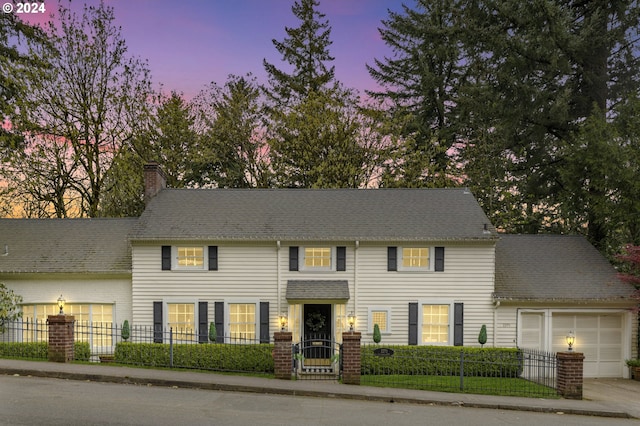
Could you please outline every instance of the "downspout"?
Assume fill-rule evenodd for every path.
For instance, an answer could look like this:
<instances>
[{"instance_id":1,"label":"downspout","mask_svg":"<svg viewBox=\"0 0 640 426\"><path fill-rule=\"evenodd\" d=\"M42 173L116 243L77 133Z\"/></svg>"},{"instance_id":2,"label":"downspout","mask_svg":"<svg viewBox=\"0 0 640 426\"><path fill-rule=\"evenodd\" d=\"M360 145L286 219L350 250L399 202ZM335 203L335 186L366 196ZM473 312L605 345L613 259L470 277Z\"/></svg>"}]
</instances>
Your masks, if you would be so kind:
<instances>
[{"instance_id":1,"label":"downspout","mask_svg":"<svg viewBox=\"0 0 640 426\"><path fill-rule=\"evenodd\" d=\"M493 347L496 347L497 331L497 310L500 305L501 301L497 300L495 301L494 301L493 322Z\"/></svg>"},{"instance_id":2,"label":"downspout","mask_svg":"<svg viewBox=\"0 0 640 426\"><path fill-rule=\"evenodd\" d=\"M354 258L354 291L353 297L354 301L353 303L354 309L354 313L356 316L356 320L357 318L357 300L358 278L358 257L359 241L357 240L355 241Z\"/></svg>"},{"instance_id":3,"label":"downspout","mask_svg":"<svg viewBox=\"0 0 640 426\"><path fill-rule=\"evenodd\" d=\"M277 318L282 313L281 308L281 288L280 273L281 275L280 266L280 257L281 241L277 239L276 246L276 257L277 265L276 263L277 271Z\"/></svg>"}]
</instances>

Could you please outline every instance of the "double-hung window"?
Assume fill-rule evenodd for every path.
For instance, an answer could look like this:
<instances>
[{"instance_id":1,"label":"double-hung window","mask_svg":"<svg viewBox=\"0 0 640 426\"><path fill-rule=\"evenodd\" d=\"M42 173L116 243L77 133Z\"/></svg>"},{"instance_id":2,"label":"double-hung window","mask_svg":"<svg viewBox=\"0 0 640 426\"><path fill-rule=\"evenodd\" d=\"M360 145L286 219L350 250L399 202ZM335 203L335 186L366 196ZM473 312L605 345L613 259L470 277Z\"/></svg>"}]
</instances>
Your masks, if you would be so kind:
<instances>
[{"instance_id":1,"label":"double-hung window","mask_svg":"<svg viewBox=\"0 0 640 426\"><path fill-rule=\"evenodd\" d=\"M450 304L424 304L422 307L422 316L421 339L421 344L448 344L450 337Z\"/></svg>"},{"instance_id":2,"label":"double-hung window","mask_svg":"<svg viewBox=\"0 0 640 426\"><path fill-rule=\"evenodd\" d=\"M167 303L167 314L168 326L172 331L174 340L191 341L196 340L195 331L195 303Z\"/></svg>"},{"instance_id":3,"label":"double-hung window","mask_svg":"<svg viewBox=\"0 0 640 426\"><path fill-rule=\"evenodd\" d=\"M183 268L204 269L204 247L200 246L196 246L192 247L188 246L177 246L177 264L178 268Z\"/></svg>"},{"instance_id":4,"label":"double-hung window","mask_svg":"<svg viewBox=\"0 0 640 426\"><path fill-rule=\"evenodd\" d=\"M332 265L332 249L329 247L304 247L304 269L309 270L327 270L331 269Z\"/></svg>"},{"instance_id":5,"label":"double-hung window","mask_svg":"<svg viewBox=\"0 0 640 426\"><path fill-rule=\"evenodd\" d=\"M252 340L256 339L256 303L229 303L229 333L231 339L243 339Z\"/></svg>"},{"instance_id":6,"label":"double-hung window","mask_svg":"<svg viewBox=\"0 0 640 426\"><path fill-rule=\"evenodd\" d=\"M430 249L426 247L403 247L402 250L402 270L426 270L430 269Z\"/></svg>"}]
</instances>

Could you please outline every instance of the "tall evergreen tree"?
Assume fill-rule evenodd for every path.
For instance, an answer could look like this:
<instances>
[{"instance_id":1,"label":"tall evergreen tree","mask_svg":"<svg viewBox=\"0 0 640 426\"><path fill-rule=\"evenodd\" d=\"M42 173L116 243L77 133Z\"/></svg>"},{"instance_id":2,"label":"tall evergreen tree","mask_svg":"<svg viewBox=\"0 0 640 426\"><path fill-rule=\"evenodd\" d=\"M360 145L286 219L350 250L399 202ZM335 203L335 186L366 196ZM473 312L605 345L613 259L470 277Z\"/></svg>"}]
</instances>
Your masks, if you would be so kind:
<instances>
[{"instance_id":1,"label":"tall evergreen tree","mask_svg":"<svg viewBox=\"0 0 640 426\"><path fill-rule=\"evenodd\" d=\"M269 99L267 125L270 161L275 174L274 183L279 186L290 187L358 187L366 184L370 175L366 167L370 152L366 142L360 139L361 133L358 106L359 98L334 78L334 67L327 64L335 59L329 53L331 28L322 13L318 11L319 2L315 0L295 1L292 12L301 21L298 28L286 28L287 36L283 42L273 40L274 45L293 70L289 74L264 60L264 65L269 77L269 87L265 90Z\"/></svg>"},{"instance_id":2,"label":"tall evergreen tree","mask_svg":"<svg viewBox=\"0 0 640 426\"><path fill-rule=\"evenodd\" d=\"M595 245L605 252L611 251L612 234L621 232L610 219L614 205L621 206L619 188L626 186L621 170L626 167L623 152L628 150L630 138L618 132L619 108L637 95L640 85L638 74L640 11L637 0L596 1L544 0L525 2L514 0L492 0L472 3L453 0L418 0L413 8L405 7L403 13L392 14L381 31L386 42L396 50L397 57L381 60L369 71L387 89L377 95L407 109L396 109L403 114L450 143L448 153L460 154L456 159L465 183L471 187L496 225L506 230L521 232L565 231L584 232ZM443 96L440 109L414 106L426 104L411 101L433 99L433 92ZM415 111L443 111L443 120L434 114L422 116ZM431 66L434 57L442 60L442 67ZM638 215L628 209L625 214L628 219Z\"/></svg>"},{"instance_id":3,"label":"tall evergreen tree","mask_svg":"<svg viewBox=\"0 0 640 426\"><path fill-rule=\"evenodd\" d=\"M272 40L277 51L282 55L282 59L294 68L290 74L264 59L263 64L269 78L270 89L266 91L277 108L286 107L290 102L299 100L307 96L311 92L317 92L325 88L334 81L334 67L326 64L334 60L329 51L332 42L330 38L331 28L324 15L317 9L320 3L316 0L301 0L293 2L292 11L294 16L300 20L300 26L296 28L284 28L288 36L282 41Z\"/></svg>"}]
</instances>

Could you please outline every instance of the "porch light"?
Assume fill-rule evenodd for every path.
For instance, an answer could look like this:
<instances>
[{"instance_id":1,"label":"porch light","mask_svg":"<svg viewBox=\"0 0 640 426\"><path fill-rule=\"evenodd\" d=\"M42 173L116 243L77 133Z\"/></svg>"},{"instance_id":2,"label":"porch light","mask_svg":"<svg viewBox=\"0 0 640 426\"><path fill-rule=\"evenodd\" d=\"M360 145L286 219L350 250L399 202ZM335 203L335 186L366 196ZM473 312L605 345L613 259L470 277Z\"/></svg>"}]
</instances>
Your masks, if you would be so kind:
<instances>
[{"instance_id":1,"label":"porch light","mask_svg":"<svg viewBox=\"0 0 640 426\"><path fill-rule=\"evenodd\" d=\"M63 309L65 305L65 300L61 294L60 296L57 300L57 304L59 308L59 315L64 315Z\"/></svg>"},{"instance_id":2,"label":"porch light","mask_svg":"<svg viewBox=\"0 0 640 426\"><path fill-rule=\"evenodd\" d=\"M281 327L281 331L285 331L285 329L287 325L287 317L286 313L283 312L279 317L279 319Z\"/></svg>"},{"instance_id":3,"label":"porch light","mask_svg":"<svg viewBox=\"0 0 640 426\"><path fill-rule=\"evenodd\" d=\"M350 312L347 319L348 319L348 323L350 327L350 331L352 331L354 330L355 318L355 314L352 312Z\"/></svg>"},{"instance_id":4,"label":"porch light","mask_svg":"<svg viewBox=\"0 0 640 426\"><path fill-rule=\"evenodd\" d=\"M569 333L566 337L566 341L568 346L568 351L572 351L574 349L572 348L575 343L575 336L573 332L574 331L569 331Z\"/></svg>"}]
</instances>

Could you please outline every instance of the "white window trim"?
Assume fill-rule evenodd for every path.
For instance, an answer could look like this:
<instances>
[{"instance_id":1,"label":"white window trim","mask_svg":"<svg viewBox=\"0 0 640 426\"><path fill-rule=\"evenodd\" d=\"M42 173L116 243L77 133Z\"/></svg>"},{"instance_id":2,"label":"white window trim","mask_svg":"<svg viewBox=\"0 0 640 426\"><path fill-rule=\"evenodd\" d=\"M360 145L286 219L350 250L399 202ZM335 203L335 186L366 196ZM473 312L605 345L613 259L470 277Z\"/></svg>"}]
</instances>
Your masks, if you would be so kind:
<instances>
[{"instance_id":1,"label":"white window trim","mask_svg":"<svg viewBox=\"0 0 640 426\"><path fill-rule=\"evenodd\" d=\"M299 255L300 261L299 270L303 272L332 272L336 271L336 261L337 251L336 246L322 245L315 245L311 246L299 246ZM306 265L305 258L306 248L330 248L330 267L307 267Z\"/></svg>"},{"instance_id":2,"label":"white window trim","mask_svg":"<svg viewBox=\"0 0 640 426\"><path fill-rule=\"evenodd\" d=\"M173 298L169 299L163 300L163 325L166 329L167 333L169 332L169 320L168 322L169 313L168 304L194 304L194 315L193 319L194 329L194 333L198 332L198 325L197 320L199 317L199 301L191 298ZM194 340L189 342L197 343L198 336L194 334ZM168 335L164 337L168 337Z\"/></svg>"},{"instance_id":3,"label":"white window trim","mask_svg":"<svg viewBox=\"0 0 640 426\"><path fill-rule=\"evenodd\" d=\"M208 247L203 245L193 244L180 244L171 246L172 270L183 271L204 271L208 270ZM203 262L202 266L180 266L178 263L178 247L194 247L203 249Z\"/></svg>"},{"instance_id":4,"label":"white window trim","mask_svg":"<svg viewBox=\"0 0 640 426\"><path fill-rule=\"evenodd\" d=\"M415 246L398 246L397 267L398 272L430 272L434 271L434 262L435 248L432 246ZM407 267L403 266L403 248L424 248L428 249L428 259L429 263L427 267Z\"/></svg>"},{"instance_id":5,"label":"white window trim","mask_svg":"<svg viewBox=\"0 0 640 426\"><path fill-rule=\"evenodd\" d=\"M373 313L374 311L378 312L383 311L381 312L386 312L386 331L381 331L381 335L392 335L391 328L391 308L387 306L372 306L368 308L368 332L373 334L374 325L373 320Z\"/></svg>"},{"instance_id":6,"label":"white window trim","mask_svg":"<svg viewBox=\"0 0 640 426\"><path fill-rule=\"evenodd\" d=\"M454 312L455 302L450 299L424 299L418 301L418 306L419 310L418 315L418 335L419 345L430 346L453 346L454 330ZM423 311L423 305L449 305L448 315L449 314L448 322L449 326L448 333L448 341L443 343L431 342L422 342Z\"/></svg>"},{"instance_id":7,"label":"white window trim","mask_svg":"<svg viewBox=\"0 0 640 426\"><path fill-rule=\"evenodd\" d=\"M225 334L224 339L225 343L236 343L231 339L231 335L230 310L230 304L255 304L255 336L253 340L256 342L259 342L260 336L260 299L250 298L240 298L238 299L234 299L224 300L224 332Z\"/></svg>"}]
</instances>

